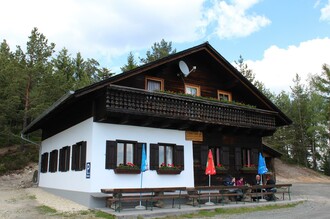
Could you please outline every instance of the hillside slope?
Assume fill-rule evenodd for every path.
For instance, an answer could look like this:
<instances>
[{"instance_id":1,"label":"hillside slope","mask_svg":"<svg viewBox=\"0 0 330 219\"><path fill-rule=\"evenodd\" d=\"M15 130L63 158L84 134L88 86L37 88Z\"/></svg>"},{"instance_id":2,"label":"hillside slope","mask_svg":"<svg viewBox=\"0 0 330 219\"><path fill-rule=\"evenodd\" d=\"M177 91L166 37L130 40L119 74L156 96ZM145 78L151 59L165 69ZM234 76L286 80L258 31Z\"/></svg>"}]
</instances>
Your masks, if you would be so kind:
<instances>
[{"instance_id":1,"label":"hillside slope","mask_svg":"<svg viewBox=\"0 0 330 219\"><path fill-rule=\"evenodd\" d=\"M276 177L277 183L330 183L330 177L322 174L310 169L301 166L288 164L278 159L275 159Z\"/></svg>"}]
</instances>

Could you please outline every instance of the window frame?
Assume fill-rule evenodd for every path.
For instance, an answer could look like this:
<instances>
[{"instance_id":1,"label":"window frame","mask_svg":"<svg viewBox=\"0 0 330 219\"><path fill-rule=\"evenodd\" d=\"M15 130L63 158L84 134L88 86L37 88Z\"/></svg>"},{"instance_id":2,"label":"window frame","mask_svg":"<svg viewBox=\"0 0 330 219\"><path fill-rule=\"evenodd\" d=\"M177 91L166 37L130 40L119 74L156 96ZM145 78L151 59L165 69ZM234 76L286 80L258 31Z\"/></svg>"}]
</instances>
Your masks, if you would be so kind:
<instances>
[{"instance_id":1,"label":"window frame","mask_svg":"<svg viewBox=\"0 0 330 219\"><path fill-rule=\"evenodd\" d=\"M142 154L142 145L147 143L128 140L120 140L116 139L118 140L108 140L106 141L105 158L105 169L115 169L118 167L117 164L117 145L118 141L120 143L125 142L134 143L133 148L133 164L139 167L141 166Z\"/></svg>"},{"instance_id":2,"label":"window frame","mask_svg":"<svg viewBox=\"0 0 330 219\"><path fill-rule=\"evenodd\" d=\"M195 96L195 95L189 94L187 92L187 88L192 88L197 90L196 94L196 96L201 96L201 89L199 85L197 85L185 83L184 89L184 93L190 95Z\"/></svg>"},{"instance_id":3,"label":"window frame","mask_svg":"<svg viewBox=\"0 0 330 219\"><path fill-rule=\"evenodd\" d=\"M218 100L220 101L224 101L226 100L221 100L220 97L220 95L227 95L228 96L228 100L227 101L231 102L232 100L232 93L227 91L219 90L217 92Z\"/></svg>"},{"instance_id":4,"label":"window frame","mask_svg":"<svg viewBox=\"0 0 330 219\"><path fill-rule=\"evenodd\" d=\"M118 167L120 164L127 165L128 161L127 160L127 144L132 144L132 158L133 158L131 163L135 164L134 163L135 149L137 147L137 143L136 141L132 141L118 140L117 143L117 153L116 155L117 159L116 166ZM123 157L123 163L119 163L118 165L118 144L124 144Z\"/></svg>"},{"instance_id":5,"label":"window frame","mask_svg":"<svg viewBox=\"0 0 330 219\"><path fill-rule=\"evenodd\" d=\"M151 143L150 146L150 170L157 170L160 168L159 159L159 146L170 145L168 146L173 146L173 165L178 166L179 166L181 170L184 170L184 146L182 145L178 145L171 143L160 143L154 144L156 143Z\"/></svg>"},{"instance_id":6,"label":"window frame","mask_svg":"<svg viewBox=\"0 0 330 219\"><path fill-rule=\"evenodd\" d=\"M146 76L145 79L145 90L150 91L158 91L156 90L148 90L148 81L150 81L159 82L160 84L160 91L164 91L164 79L155 77Z\"/></svg>"}]
</instances>

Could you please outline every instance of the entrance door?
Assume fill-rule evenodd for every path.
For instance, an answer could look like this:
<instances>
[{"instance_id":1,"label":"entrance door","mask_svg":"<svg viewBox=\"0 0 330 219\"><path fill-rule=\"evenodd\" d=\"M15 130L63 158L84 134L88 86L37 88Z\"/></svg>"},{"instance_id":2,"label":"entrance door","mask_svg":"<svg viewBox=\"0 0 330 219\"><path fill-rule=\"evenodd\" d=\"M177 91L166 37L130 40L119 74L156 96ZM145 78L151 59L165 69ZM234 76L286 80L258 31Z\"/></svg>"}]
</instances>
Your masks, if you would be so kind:
<instances>
[{"instance_id":1,"label":"entrance door","mask_svg":"<svg viewBox=\"0 0 330 219\"><path fill-rule=\"evenodd\" d=\"M194 141L193 145L193 149L194 169L194 182L195 186L209 185L208 184L208 177L209 176L205 175L205 171L207 156L208 147L200 143L195 143Z\"/></svg>"}]
</instances>

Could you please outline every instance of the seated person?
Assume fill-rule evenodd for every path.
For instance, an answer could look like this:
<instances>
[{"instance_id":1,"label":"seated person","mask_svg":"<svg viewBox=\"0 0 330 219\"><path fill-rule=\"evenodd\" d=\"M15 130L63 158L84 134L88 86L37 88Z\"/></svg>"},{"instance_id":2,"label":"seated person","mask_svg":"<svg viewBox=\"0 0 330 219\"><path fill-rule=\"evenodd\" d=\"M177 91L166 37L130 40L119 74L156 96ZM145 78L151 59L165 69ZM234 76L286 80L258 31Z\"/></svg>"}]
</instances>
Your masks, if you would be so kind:
<instances>
[{"instance_id":1,"label":"seated person","mask_svg":"<svg viewBox=\"0 0 330 219\"><path fill-rule=\"evenodd\" d=\"M238 195L236 198L236 201L241 201L243 198L243 190L241 189L237 189L236 192ZM242 176L239 176L235 183L236 186L244 186L244 180Z\"/></svg>"},{"instance_id":2,"label":"seated person","mask_svg":"<svg viewBox=\"0 0 330 219\"><path fill-rule=\"evenodd\" d=\"M261 178L262 177L258 174L257 174L255 179L253 183L251 184L254 185L262 185ZM259 193L261 192L261 189L255 189L250 192ZM257 196L259 197L252 197L252 200L255 201L258 199L261 199L261 196Z\"/></svg>"},{"instance_id":3,"label":"seated person","mask_svg":"<svg viewBox=\"0 0 330 219\"><path fill-rule=\"evenodd\" d=\"M275 181L272 179L271 175L267 175L266 178L266 185L275 185ZM268 201L274 201L276 198L274 194L269 194L265 196L265 199ZM268 187L270 188L266 188L266 192L276 192L276 188L272 187Z\"/></svg>"}]
</instances>

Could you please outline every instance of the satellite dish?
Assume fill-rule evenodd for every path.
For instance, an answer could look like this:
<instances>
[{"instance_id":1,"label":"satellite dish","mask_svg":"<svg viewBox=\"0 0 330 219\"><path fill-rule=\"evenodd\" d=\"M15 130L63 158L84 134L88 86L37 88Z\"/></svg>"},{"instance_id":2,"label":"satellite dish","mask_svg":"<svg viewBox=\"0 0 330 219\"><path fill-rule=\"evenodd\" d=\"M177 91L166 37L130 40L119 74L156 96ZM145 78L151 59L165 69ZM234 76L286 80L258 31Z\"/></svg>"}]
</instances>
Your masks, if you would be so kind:
<instances>
[{"instance_id":1,"label":"satellite dish","mask_svg":"<svg viewBox=\"0 0 330 219\"><path fill-rule=\"evenodd\" d=\"M189 69L187 65L184 61L180 61L179 63L179 67L182 73L186 76L189 74Z\"/></svg>"},{"instance_id":2,"label":"satellite dish","mask_svg":"<svg viewBox=\"0 0 330 219\"><path fill-rule=\"evenodd\" d=\"M189 70L188 66L187 65L184 61L181 60L179 63L179 67L181 71L184 75L186 77L192 72L196 70L196 66L193 66L192 70Z\"/></svg>"}]
</instances>

